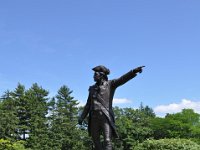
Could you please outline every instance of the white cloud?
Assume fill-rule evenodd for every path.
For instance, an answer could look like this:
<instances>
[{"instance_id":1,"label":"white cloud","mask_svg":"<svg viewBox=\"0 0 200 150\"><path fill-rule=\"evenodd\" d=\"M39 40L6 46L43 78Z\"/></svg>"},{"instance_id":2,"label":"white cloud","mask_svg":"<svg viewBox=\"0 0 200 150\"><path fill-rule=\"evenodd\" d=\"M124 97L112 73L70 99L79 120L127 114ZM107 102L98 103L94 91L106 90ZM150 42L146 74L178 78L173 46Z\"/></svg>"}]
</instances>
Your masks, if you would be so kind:
<instances>
[{"instance_id":1,"label":"white cloud","mask_svg":"<svg viewBox=\"0 0 200 150\"><path fill-rule=\"evenodd\" d=\"M132 101L128 99L124 98L114 98L113 101L114 104L122 104L131 103Z\"/></svg>"},{"instance_id":2,"label":"white cloud","mask_svg":"<svg viewBox=\"0 0 200 150\"><path fill-rule=\"evenodd\" d=\"M154 111L157 113L174 113L181 112L182 109L193 109L196 113L200 113L200 101L194 101L186 99L182 99L180 103L173 103L166 105L160 105L154 108Z\"/></svg>"}]
</instances>

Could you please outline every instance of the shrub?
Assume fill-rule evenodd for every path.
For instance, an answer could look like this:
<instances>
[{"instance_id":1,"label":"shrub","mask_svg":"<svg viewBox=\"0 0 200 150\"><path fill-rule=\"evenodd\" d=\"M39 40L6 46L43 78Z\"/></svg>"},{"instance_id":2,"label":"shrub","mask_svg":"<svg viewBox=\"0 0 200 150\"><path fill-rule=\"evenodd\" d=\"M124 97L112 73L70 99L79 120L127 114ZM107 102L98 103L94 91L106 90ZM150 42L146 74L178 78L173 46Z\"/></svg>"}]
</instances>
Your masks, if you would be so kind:
<instances>
[{"instance_id":1,"label":"shrub","mask_svg":"<svg viewBox=\"0 0 200 150\"><path fill-rule=\"evenodd\" d=\"M22 141L12 142L8 140L0 139L0 150L26 150L24 146Z\"/></svg>"},{"instance_id":2,"label":"shrub","mask_svg":"<svg viewBox=\"0 0 200 150\"><path fill-rule=\"evenodd\" d=\"M196 143L192 141L185 139L161 139L159 140L147 140L142 143L138 144L136 147L132 147L132 150L200 150L200 145L199 145Z\"/></svg>"}]
</instances>

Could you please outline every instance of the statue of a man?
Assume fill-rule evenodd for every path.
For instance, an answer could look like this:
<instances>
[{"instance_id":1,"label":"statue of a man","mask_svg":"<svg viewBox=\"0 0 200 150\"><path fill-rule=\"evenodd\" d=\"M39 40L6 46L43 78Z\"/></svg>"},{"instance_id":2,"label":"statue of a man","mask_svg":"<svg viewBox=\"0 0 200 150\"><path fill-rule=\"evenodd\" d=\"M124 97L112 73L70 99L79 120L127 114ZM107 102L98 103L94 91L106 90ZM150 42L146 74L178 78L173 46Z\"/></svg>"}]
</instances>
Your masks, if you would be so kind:
<instances>
[{"instance_id":1,"label":"statue of a man","mask_svg":"<svg viewBox=\"0 0 200 150\"><path fill-rule=\"evenodd\" d=\"M114 137L118 137L116 130L114 114L112 108L113 98L116 88L122 85L137 75L137 73L141 73L144 66L138 67L130 71L119 78L118 79L108 80L107 74L108 76L110 72L105 66L100 65L92 69L94 72L94 78L95 84L89 87L89 95L87 101L87 102L81 115L78 121L79 124L81 125L86 116L89 114L88 130L89 134L92 138L94 144L95 150L112 150L112 145L111 138ZM104 139L104 147L103 149L100 140L100 136L102 132Z\"/></svg>"}]
</instances>

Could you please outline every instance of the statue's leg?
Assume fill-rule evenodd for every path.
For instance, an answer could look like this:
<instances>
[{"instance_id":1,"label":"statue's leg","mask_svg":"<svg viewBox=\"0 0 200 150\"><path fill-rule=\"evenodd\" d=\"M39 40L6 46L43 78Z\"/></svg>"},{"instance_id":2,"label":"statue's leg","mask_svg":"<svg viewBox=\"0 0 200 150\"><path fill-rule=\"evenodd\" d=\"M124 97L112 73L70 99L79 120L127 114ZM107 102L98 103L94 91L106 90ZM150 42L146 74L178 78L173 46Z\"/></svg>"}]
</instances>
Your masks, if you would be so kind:
<instances>
[{"instance_id":1,"label":"statue's leg","mask_svg":"<svg viewBox=\"0 0 200 150\"><path fill-rule=\"evenodd\" d=\"M100 140L101 127L100 129L101 126L99 125L101 124L98 114L93 113L93 115L91 119L91 134L95 149L96 150L102 150L102 148Z\"/></svg>"},{"instance_id":2,"label":"statue's leg","mask_svg":"<svg viewBox=\"0 0 200 150\"><path fill-rule=\"evenodd\" d=\"M112 150L112 140L111 142L112 134L112 129L106 117L105 118L105 122L104 120L103 128L104 142L105 150Z\"/></svg>"}]
</instances>

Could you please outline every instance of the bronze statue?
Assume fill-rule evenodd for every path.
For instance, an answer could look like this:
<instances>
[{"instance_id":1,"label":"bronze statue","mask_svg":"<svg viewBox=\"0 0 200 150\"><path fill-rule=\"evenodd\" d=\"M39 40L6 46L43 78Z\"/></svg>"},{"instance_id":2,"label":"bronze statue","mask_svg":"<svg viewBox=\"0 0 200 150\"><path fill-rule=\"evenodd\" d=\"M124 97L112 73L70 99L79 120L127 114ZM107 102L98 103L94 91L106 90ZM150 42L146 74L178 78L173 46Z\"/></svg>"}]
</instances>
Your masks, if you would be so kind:
<instances>
[{"instance_id":1,"label":"bronze statue","mask_svg":"<svg viewBox=\"0 0 200 150\"><path fill-rule=\"evenodd\" d=\"M81 115L78 121L79 124L81 125L86 116L89 114L88 130L89 134L92 138L94 144L95 150L112 150L112 145L111 138L114 137L118 137L116 130L114 114L112 108L113 98L116 88L122 85L137 75L137 73L141 73L144 66L138 67L130 71L119 78L118 79L108 80L107 74L108 76L110 72L105 66L100 65L92 69L94 72L94 78L95 84L89 87L89 95L87 101L87 102ZM100 136L102 132L104 139L104 147L103 149L100 140Z\"/></svg>"}]
</instances>

